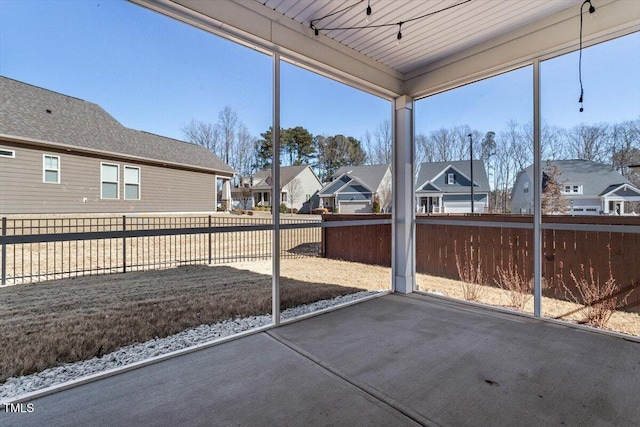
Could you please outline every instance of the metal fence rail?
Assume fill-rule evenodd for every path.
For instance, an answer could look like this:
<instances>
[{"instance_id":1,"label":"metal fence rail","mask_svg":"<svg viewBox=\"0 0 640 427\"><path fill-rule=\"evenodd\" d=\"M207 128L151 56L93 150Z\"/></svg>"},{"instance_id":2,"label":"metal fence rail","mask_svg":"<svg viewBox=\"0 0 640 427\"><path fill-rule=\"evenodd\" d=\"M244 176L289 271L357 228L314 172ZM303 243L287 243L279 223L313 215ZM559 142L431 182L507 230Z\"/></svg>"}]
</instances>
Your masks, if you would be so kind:
<instances>
[{"instance_id":1,"label":"metal fence rail","mask_svg":"<svg viewBox=\"0 0 640 427\"><path fill-rule=\"evenodd\" d=\"M210 216L143 216L55 218L2 218L2 233L0 237L2 285L34 282L82 276L175 267L180 265L201 264L216 264L247 261L271 258L272 218ZM295 219L281 219L281 225L296 225L281 232L281 258L289 258L320 255L321 229L316 227L308 228L304 226L319 223L319 219Z\"/></svg>"}]
</instances>

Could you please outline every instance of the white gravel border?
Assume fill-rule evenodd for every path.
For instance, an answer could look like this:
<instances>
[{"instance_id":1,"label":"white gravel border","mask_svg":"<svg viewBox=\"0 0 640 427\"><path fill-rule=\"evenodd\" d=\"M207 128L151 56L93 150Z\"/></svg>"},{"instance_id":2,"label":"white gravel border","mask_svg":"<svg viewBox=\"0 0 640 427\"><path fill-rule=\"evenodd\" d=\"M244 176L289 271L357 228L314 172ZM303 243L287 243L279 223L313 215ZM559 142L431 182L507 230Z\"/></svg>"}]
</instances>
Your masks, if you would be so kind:
<instances>
[{"instance_id":1,"label":"white gravel border","mask_svg":"<svg viewBox=\"0 0 640 427\"><path fill-rule=\"evenodd\" d=\"M163 355L197 345L251 330L271 325L271 314L228 320L212 325L201 325L165 338L156 338L148 341L127 346L105 355L82 361L70 363L25 376L8 378L6 382L0 385L0 403L8 401L19 396L52 386L75 380ZM319 301L285 310L281 313L281 320L287 320L306 315L360 299L379 294L375 291L364 291L356 293L337 297L332 299Z\"/></svg>"}]
</instances>

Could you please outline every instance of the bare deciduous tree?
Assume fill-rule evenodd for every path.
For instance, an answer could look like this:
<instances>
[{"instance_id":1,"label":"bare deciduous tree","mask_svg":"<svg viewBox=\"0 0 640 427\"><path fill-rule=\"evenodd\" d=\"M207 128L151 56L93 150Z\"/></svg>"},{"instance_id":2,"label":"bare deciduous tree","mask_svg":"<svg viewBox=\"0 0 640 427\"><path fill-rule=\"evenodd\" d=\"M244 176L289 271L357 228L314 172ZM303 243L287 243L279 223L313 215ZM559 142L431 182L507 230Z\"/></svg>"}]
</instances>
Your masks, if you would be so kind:
<instances>
[{"instance_id":1,"label":"bare deciduous tree","mask_svg":"<svg viewBox=\"0 0 640 427\"><path fill-rule=\"evenodd\" d=\"M287 187L288 187L288 200L290 205L290 209L293 209L297 202L299 202L304 196L303 190L304 191L301 179L297 177L290 181Z\"/></svg>"},{"instance_id":2,"label":"bare deciduous tree","mask_svg":"<svg viewBox=\"0 0 640 427\"><path fill-rule=\"evenodd\" d=\"M221 148L221 158L228 164L230 164L235 141L236 132L239 120L237 114L228 104L218 113L218 127L220 131L222 147Z\"/></svg>"},{"instance_id":3,"label":"bare deciduous tree","mask_svg":"<svg viewBox=\"0 0 640 427\"><path fill-rule=\"evenodd\" d=\"M185 125L181 129L187 141L193 143L203 146L213 153L217 154L217 151L219 139L219 132L216 126L211 124L198 121L192 119L189 124Z\"/></svg>"},{"instance_id":4,"label":"bare deciduous tree","mask_svg":"<svg viewBox=\"0 0 640 427\"><path fill-rule=\"evenodd\" d=\"M541 203L542 214L567 214L569 207L569 201L562 193L563 185L560 179L561 174L557 167L548 161L547 164L546 170L543 175L543 191Z\"/></svg>"},{"instance_id":5,"label":"bare deciduous tree","mask_svg":"<svg viewBox=\"0 0 640 427\"><path fill-rule=\"evenodd\" d=\"M591 125L583 124L576 126L567 132L567 146L570 156L577 159L582 159L591 161L600 162L604 160L608 151L609 133L607 124L600 123Z\"/></svg>"}]
</instances>

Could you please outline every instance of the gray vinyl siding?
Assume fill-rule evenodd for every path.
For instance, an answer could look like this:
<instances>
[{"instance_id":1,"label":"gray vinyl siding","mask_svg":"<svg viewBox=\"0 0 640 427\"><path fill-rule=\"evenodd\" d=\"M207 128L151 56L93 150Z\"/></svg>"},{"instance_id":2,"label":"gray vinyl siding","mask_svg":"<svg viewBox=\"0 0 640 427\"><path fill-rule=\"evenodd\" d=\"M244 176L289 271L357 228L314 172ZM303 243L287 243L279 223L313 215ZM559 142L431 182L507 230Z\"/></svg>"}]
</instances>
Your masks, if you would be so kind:
<instances>
[{"instance_id":1,"label":"gray vinyl siding","mask_svg":"<svg viewBox=\"0 0 640 427\"><path fill-rule=\"evenodd\" d=\"M15 158L0 158L0 214L95 213L195 212L215 211L215 174L177 169L114 158L94 157L77 153L72 153L10 143L0 142L0 148L15 150ZM104 200L100 199L101 177L101 161L119 165L119 200ZM140 200L124 200L124 166L140 167ZM60 155L60 184L43 183L43 154Z\"/></svg>"},{"instance_id":2,"label":"gray vinyl siding","mask_svg":"<svg viewBox=\"0 0 640 427\"><path fill-rule=\"evenodd\" d=\"M366 201L371 200L371 193L342 193L342 192L337 195L337 199L339 202L346 201Z\"/></svg>"},{"instance_id":3,"label":"gray vinyl siding","mask_svg":"<svg viewBox=\"0 0 640 427\"><path fill-rule=\"evenodd\" d=\"M456 194L458 195L447 194L443 195L443 202L466 202L470 203L471 197L470 193L468 194ZM487 203L487 194L474 194L474 202Z\"/></svg>"},{"instance_id":4,"label":"gray vinyl siding","mask_svg":"<svg viewBox=\"0 0 640 427\"><path fill-rule=\"evenodd\" d=\"M444 191L461 191L464 189L470 189L471 181L463 176L461 173L452 168L447 168L447 170L432 183ZM455 184L446 184L447 175L452 172L455 176Z\"/></svg>"}]
</instances>

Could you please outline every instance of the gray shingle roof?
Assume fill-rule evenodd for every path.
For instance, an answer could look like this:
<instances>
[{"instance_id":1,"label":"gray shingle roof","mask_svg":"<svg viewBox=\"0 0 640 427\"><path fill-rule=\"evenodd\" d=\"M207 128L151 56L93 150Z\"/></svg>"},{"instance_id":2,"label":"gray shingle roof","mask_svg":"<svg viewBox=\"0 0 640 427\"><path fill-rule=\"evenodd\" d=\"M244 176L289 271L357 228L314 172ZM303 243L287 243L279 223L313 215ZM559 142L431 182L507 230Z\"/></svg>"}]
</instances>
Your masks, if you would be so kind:
<instances>
[{"instance_id":1,"label":"gray shingle roof","mask_svg":"<svg viewBox=\"0 0 640 427\"><path fill-rule=\"evenodd\" d=\"M0 76L0 133L17 137L79 147L83 149L112 153L116 155L130 156L163 162L204 168L227 173L233 173L232 169L210 151L198 145L127 128L122 125L98 105L76 98Z\"/></svg>"},{"instance_id":2,"label":"gray shingle roof","mask_svg":"<svg viewBox=\"0 0 640 427\"><path fill-rule=\"evenodd\" d=\"M334 175L334 181L342 175L346 173L349 177L354 178L375 192L379 188L386 173L389 169L391 165L385 164L379 165L347 166L339 168ZM331 186L331 182L320 191L321 194L326 194L326 190Z\"/></svg>"},{"instance_id":3,"label":"gray shingle roof","mask_svg":"<svg viewBox=\"0 0 640 427\"><path fill-rule=\"evenodd\" d=\"M289 166L280 168L280 179L281 187L286 185L299 175L303 170L309 167L308 165L302 165L298 166ZM271 169L266 169L268 170L259 171L253 174L254 180L260 179L262 181L252 187L254 189L271 189Z\"/></svg>"},{"instance_id":4,"label":"gray shingle roof","mask_svg":"<svg viewBox=\"0 0 640 427\"><path fill-rule=\"evenodd\" d=\"M452 166L466 176L470 178L470 161L451 161L449 162L428 162L420 164L420 168L416 182L416 189L423 185L427 182L432 180L442 172L449 167ZM474 181L478 186L474 187L475 191L490 191L489 183L484 164L482 160L473 160L474 177ZM454 191L459 191L459 188L454 188L450 189L446 188L441 188L442 192Z\"/></svg>"},{"instance_id":5,"label":"gray shingle roof","mask_svg":"<svg viewBox=\"0 0 640 427\"><path fill-rule=\"evenodd\" d=\"M572 160L559 160L548 162L543 162L543 172L547 172L550 167L556 166L560 174L558 179L560 183L574 184L583 186L583 195L590 196L599 196L623 184L629 184L633 186L630 182L608 164L594 162L586 160L574 159ZM533 179L533 165L529 165L524 171L532 182Z\"/></svg>"}]
</instances>

